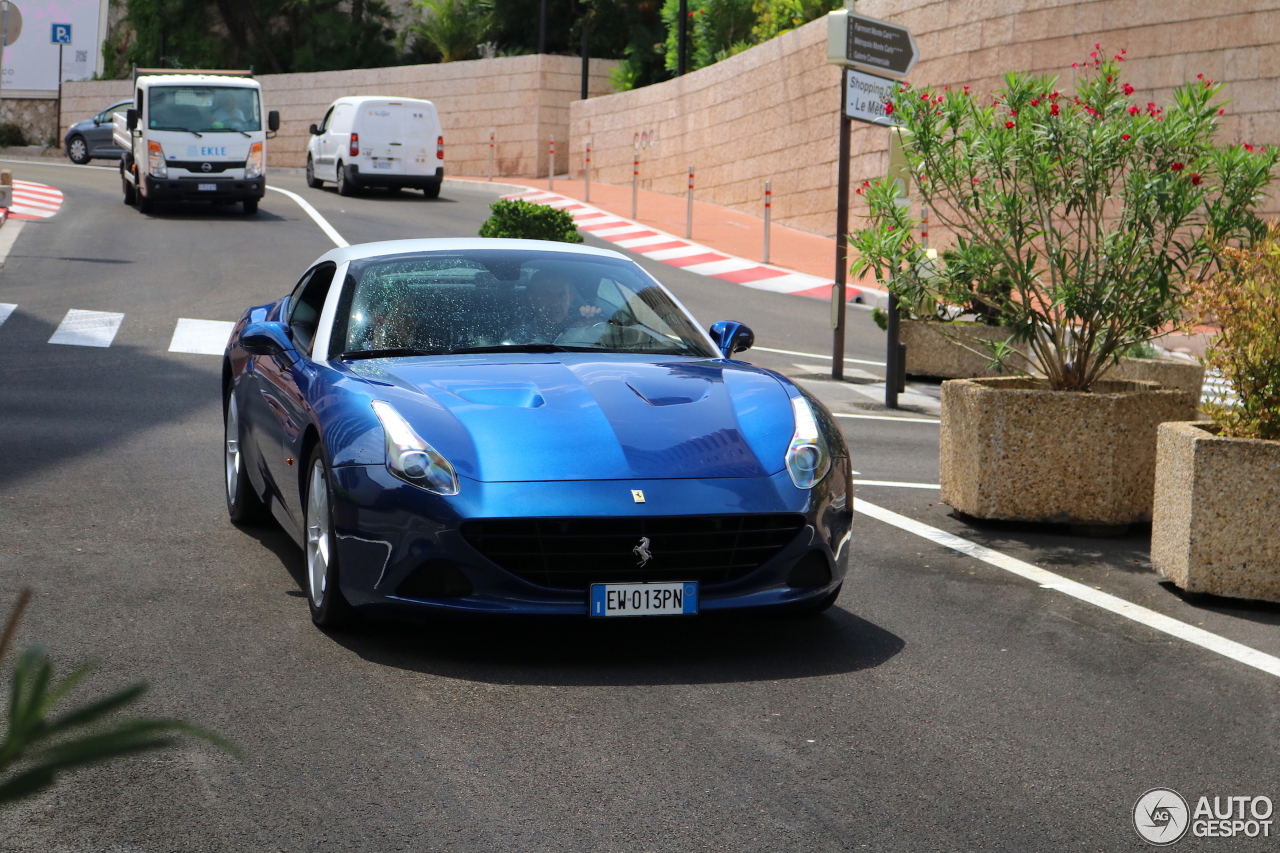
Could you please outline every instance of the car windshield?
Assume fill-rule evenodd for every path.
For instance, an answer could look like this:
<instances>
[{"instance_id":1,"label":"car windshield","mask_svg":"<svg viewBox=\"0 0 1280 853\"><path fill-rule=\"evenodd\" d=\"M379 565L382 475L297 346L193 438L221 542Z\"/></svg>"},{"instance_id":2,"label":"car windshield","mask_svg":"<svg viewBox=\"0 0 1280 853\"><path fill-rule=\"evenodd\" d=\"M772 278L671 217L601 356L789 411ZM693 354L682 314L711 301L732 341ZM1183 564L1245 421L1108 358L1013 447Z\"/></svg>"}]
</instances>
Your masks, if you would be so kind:
<instances>
[{"instance_id":1,"label":"car windshield","mask_svg":"<svg viewBox=\"0 0 1280 853\"><path fill-rule=\"evenodd\" d=\"M157 86L150 89L149 99L148 128L154 130L181 130L203 133L259 131L261 127L258 93L255 88L197 85Z\"/></svg>"},{"instance_id":2,"label":"car windshield","mask_svg":"<svg viewBox=\"0 0 1280 853\"><path fill-rule=\"evenodd\" d=\"M489 352L607 352L719 357L694 322L666 292L633 263L620 259L551 251L477 250L421 253L351 262L343 293L344 309L334 329L334 340L341 343L344 358Z\"/></svg>"}]
</instances>

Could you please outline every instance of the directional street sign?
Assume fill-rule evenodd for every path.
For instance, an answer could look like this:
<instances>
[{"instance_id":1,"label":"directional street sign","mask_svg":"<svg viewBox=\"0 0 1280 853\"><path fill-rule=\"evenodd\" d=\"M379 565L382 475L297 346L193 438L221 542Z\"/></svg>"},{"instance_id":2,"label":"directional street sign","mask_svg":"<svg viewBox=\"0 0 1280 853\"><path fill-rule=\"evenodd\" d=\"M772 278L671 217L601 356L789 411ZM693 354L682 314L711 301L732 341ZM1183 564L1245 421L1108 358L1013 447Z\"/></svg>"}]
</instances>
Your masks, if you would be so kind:
<instances>
[{"instance_id":1,"label":"directional street sign","mask_svg":"<svg viewBox=\"0 0 1280 853\"><path fill-rule=\"evenodd\" d=\"M72 42L72 25L68 23L55 23L51 25L51 43L58 45L70 45Z\"/></svg>"},{"instance_id":2,"label":"directional street sign","mask_svg":"<svg viewBox=\"0 0 1280 853\"><path fill-rule=\"evenodd\" d=\"M883 126L899 126L901 122L899 115L886 112L886 105L895 100L898 84L896 79L880 77L851 68L845 68L843 72L846 76L844 114L846 118Z\"/></svg>"},{"instance_id":3,"label":"directional street sign","mask_svg":"<svg viewBox=\"0 0 1280 853\"><path fill-rule=\"evenodd\" d=\"M862 70L901 77L909 73L919 58L919 51L909 30L899 25L851 13L847 10L841 9L828 14L828 63L858 67Z\"/></svg>"}]
</instances>

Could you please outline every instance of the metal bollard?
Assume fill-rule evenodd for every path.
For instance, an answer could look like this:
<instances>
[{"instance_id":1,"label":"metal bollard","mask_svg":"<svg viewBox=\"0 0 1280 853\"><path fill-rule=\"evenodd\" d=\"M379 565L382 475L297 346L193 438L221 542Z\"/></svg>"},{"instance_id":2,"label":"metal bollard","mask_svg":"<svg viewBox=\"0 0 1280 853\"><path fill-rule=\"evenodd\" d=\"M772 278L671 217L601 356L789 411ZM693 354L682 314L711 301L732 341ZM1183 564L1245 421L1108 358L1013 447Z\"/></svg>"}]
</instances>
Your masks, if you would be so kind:
<instances>
[{"instance_id":1,"label":"metal bollard","mask_svg":"<svg viewBox=\"0 0 1280 853\"><path fill-rule=\"evenodd\" d=\"M585 147L584 174L584 201L590 202L590 179L591 157L591 147L588 142Z\"/></svg>"},{"instance_id":2,"label":"metal bollard","mask_svg":"<svg viewBox=\"0 0 1280 853\"><path fill-rule=\"evenodd\" d=\"M694 174L694 168L691 164L688 169L687 211L686 212L686 224L685 235L686 239L691 239L693 207Z\"/></svg>"},{"instance_id":3,"label":"metal bollard","mask_svg":"<svg viewBox=\"0 0 1280 853\"><path fill-rule=\"evenodd\" d=\"M549 167L548 182L549 190L553 190L554 186L555 162L555 155L554 134L550 135L549 150Z\"/></svg>"},{"instance_id":4,"label":"metal bollard","mask_svg":"<svg viewBox=\"0 0 1280 853\"><path fill-rule=\"evenodd\" d=\"M492 183L493 177L494 158L495 146L495 132L491 132L489 142L488 180Z\"/></svg>"},{"instance_id":5,"label":"metal bollard","mask_svg":"<svg viewBox=\"0 0 1280 853\"><path fill-rule=\"evenodd\" d=\"M640 157L637 150L634 156L633 163L633 180L631 208L631 219L635 221L637 213L638 178Z\"/></svg>"},{"instance_id":6,"label":"metal bollard","mask_svg":"<svg viewBox=\"0 0 1280 853\"><path fill-rule=\"evenodd\" d=\"M770 263L770 239L771 217L771 181L766 181L764 192L764 214L763 237L763 263Z\"/></svg>"}]
</instances>

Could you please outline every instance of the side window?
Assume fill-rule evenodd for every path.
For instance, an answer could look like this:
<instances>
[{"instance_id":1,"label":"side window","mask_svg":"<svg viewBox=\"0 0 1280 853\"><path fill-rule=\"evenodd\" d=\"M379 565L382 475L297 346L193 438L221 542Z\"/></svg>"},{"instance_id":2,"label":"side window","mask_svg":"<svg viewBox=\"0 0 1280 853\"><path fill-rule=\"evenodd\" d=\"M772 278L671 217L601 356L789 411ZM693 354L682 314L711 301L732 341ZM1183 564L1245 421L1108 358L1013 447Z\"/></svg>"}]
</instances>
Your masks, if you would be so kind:
<instances>
[{"instance_id":1,"label":"side window","mask_svg":"<svg viewBox=\"0 0 1280 853\"><path fill-rule=\"evenodd\" d=\"M319 127L320 132L322 133L326 132L329 126L330 120L334 110L333 110L332 106L326 113Z\"/></svg>"},{"instance_id":2,"label":"side window","mask_svg":"<svg viewBox=\"0 0 1280 853\"><path fill-rule=\"evenodd\" d=\"M317 267L301 280L290 298L288 323L296 346L300 351L309 355L317 329L322 309L336 270L336 265L329 263Z\"/></svg>"},{"instance_id":3,"label":"side window","mask_svg":"<svg viewBox=\"0 0 1280 853\"><path fill-rule=\"evenodd\" d=\"M345 134L351 132L354 117L354 106L351 104L340 104L335 109L332 119L332 124L329 129L331 133L340 134Z\"/></svg>"}]
</instances>

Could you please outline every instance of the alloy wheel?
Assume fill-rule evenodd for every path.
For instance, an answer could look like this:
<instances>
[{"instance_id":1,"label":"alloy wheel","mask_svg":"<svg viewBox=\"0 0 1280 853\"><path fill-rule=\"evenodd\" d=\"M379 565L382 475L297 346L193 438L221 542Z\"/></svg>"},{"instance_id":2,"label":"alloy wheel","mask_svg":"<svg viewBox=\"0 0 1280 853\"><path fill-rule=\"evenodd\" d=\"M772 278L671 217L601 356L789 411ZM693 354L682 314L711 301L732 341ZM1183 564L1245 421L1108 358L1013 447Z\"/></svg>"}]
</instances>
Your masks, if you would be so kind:
<instances>
[{"instance_id":1,"label":"alloy wheel","mask_svg":"<svg viewBox=\"0 0 1280 853\"><path fill-rule=\"evenodd\" d=\"M322 460L317 459L312 468L309 485L306 519L306 553L309 591L312 603L317 608L321 607L324 601L330 559L331 539L328 487Z\"/></svg>"},{"instance_id":2,"label":"alloy wheel","mask_svg":"<svg viewBox=\"0 0 1280 853\"><path fill-rule=\"evenodd\" d=\"M239 485L239 479L241 475L242 463L239 439L238 416L238 408L235 395L231 394L229 400L224 436L225 442L225 471L228 502L234 505Z\"/></svg>"}]
</instances>

